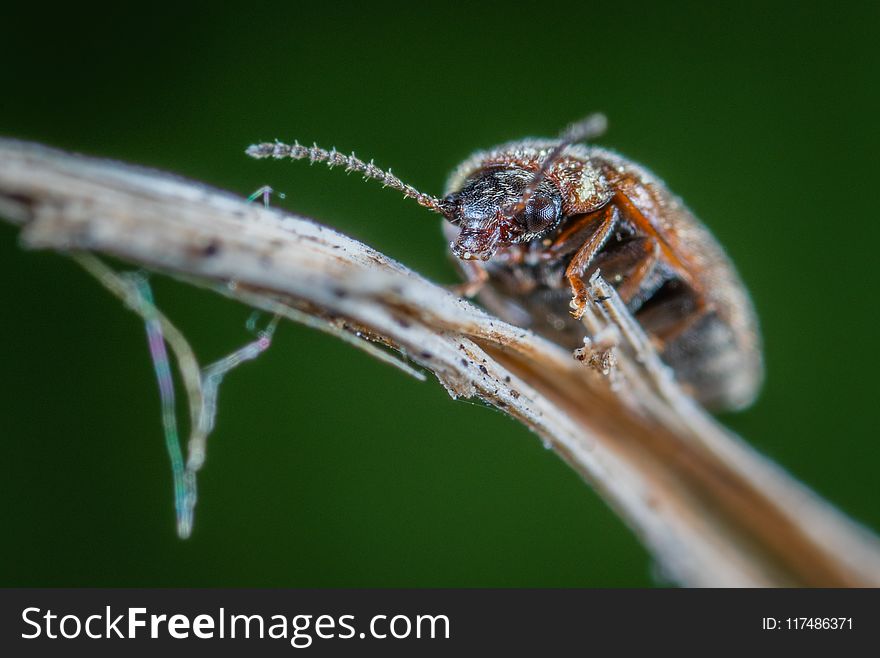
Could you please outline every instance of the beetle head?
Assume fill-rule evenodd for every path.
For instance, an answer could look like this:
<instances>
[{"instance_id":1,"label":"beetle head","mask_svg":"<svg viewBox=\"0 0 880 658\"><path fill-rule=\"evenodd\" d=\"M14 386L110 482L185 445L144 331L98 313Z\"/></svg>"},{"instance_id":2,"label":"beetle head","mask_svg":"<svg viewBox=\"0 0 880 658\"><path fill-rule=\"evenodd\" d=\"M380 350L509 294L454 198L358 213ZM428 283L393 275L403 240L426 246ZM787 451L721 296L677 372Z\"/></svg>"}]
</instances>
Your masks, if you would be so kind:
<instances>
[{"instance_id":1,"label":"beetle head","mask_svg":"<svg viewBox=\"0 0 880 658\"><path fill-rule=\"evenodd\" d=\"M452 224L460 226L459 236L450 245L454 255L463 260L488 260L500 246L526 242L546 234L556 228L562 219L562 196L554 183L545 178L531 191L529 186L535 181L535 173L521 167L486 167L467 179L461 189L443 198L442 213Z\"/></svg>"}]
</instances>

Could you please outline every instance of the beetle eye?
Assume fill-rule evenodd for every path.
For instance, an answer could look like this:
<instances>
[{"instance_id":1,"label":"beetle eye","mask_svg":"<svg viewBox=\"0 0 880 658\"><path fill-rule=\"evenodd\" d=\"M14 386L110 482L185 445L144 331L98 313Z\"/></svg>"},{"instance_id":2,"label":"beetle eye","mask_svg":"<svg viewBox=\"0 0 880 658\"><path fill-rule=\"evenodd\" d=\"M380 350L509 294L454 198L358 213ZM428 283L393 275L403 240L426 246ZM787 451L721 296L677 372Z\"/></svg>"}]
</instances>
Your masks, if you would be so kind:
<instances>
[{"instance_id":1,"label":"beetle eye","mask_svg":"<svg viewBox=\"0 0 880 658\"><path fill-rule=\"evenodd\" d=\"M561 209L560 205L557 200L552 197L541 195L536 195L529 202L523 213L523 219L525 220L526 228L530 233L539 233L551 228L557 223Z\"/></svg>"},{"instance_id":2,"label":"beetle eye","mask_svg":"<svg viewBox=\"0 0 880 658\"><path fill-rule=\"evenodd\" d=\"M456 224L460 223L459 208L459 195L455 193L451 193L442 199L440 205L441 212L445 219L451 223Z\"/></svg>"}]
</instances>

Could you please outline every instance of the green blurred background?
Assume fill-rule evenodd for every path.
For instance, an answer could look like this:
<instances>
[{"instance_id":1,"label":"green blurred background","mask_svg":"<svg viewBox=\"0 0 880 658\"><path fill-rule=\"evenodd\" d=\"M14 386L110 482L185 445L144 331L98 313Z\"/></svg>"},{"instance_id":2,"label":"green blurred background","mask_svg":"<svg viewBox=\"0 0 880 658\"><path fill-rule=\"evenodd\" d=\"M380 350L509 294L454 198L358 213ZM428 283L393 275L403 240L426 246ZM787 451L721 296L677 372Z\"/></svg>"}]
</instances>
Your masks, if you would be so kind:
<instances>
[{"instance_id":1,"label":"green blurred background","mask_svg":"<svg viewBox=\"0 0 880 658\"><path fill-rule=\"evenodd\" d=\"M253 162L242 154L250 142L276 138L354 149L427 191L439 193L449 170L473 149L528 135L551 136L567 123L597 109L608 113L612 129L601 142L656 170L725 244L752 291L762 320L769 376L756 406L723 420L830 500L871 527L880 528L876 326L878 210L878 3L840 5L818 13L799 4L754 3L723 10L702 2L644 9L627 3L532 4L514 5L263 3L159 6L148 2L97 12L33 9L5 17L0 133L166 169L246 195L266 183L287 194L278 204L339 228L445 284L456 279L434 216L374 184L300 164ZM124 307L61 255L20 251L15 229L0 224L0 431L2 438L0 585L100 586L643 586L657 583L647 554L599 498L533 436L509 418L476 404L453 402L436 382L419 383L327 336L286 323L268 354L230 375L222 388L218 425L201 478L195 533L188 542L175 537L169 465L162 440L157 392L142 326ZM153 281L159 305L185 330L205 363L244 343L247 308L158 277Z\"/></svg>"}]
</instances>

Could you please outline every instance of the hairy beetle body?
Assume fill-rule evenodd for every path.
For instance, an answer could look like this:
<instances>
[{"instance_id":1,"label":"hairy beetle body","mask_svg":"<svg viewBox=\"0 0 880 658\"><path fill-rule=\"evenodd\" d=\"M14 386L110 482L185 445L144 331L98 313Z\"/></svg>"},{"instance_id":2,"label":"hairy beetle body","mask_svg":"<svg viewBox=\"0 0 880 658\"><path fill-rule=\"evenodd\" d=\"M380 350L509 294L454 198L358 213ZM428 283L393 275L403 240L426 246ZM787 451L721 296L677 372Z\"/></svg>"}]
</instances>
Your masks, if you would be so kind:
<instances>
[{"instance_id":1,"label":"hairy beetle body","mask_svg":"<svg viewBox=\"0 0 880 658\"><path fill-rule=\"evenodd\" d=\"M751 302L735 269L713 236L667 188L647 170L608 150L591 146L567 145L545 176L562 196L562 219L551 231L509 244L495 244L492 254L476 267L485 272L479 294L481 302L506 320L528 327L571 350L581 345L585 330L580 321L569 312L569 301L579 287L565 275L590 241L595 243L576 279L583 283L597 270L618 290L631 312L654 341L663 360L674 370L678 380L705 406L715 409L737 409L752 403L762 381L762 362L757 323ZM460 203L461 194L490 172L525 171L534 176L559 140L524 140L475 154L456 169L447 185L446 203ZM452 245L466 277L480 280L470 259L463 259ZM444 223L446 235L454 240L454 224Z\"/></svg>"}]
</instances>

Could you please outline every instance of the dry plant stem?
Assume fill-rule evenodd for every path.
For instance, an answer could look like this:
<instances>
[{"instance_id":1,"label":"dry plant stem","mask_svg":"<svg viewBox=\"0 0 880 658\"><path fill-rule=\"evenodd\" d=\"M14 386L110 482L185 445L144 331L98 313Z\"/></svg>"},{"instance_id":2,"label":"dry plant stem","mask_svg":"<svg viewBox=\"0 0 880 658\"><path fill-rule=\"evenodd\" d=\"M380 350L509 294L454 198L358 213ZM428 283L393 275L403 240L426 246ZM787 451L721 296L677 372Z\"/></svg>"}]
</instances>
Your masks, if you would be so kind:
<instances>
[{"instance_id":1,"label":"dry plant stem","mask_svg":"<svg viewBox=\"0 0 880 658\"><path fill-rule=\"evenodd\" d=\"M70 252L85 251L109 255L213 289L253 306L338 334L357 344L389 348L433 373L454 397L477 397L518 419L545 440L603 496L645 544L667 577L683 585L722 586L880 586L880 545L876 537L832 507L713 420L680 391L612 290L598 277L590 282L595 299L585 320L594 336L610 337L617 364L607 377L575 360L570 353L534 335L496 319L363 244L306 219L244 203L240 198L157 172L67 154L30 144L0 140L0 215L21 227L24 246Z\"/></svg>"}]
</instances>

